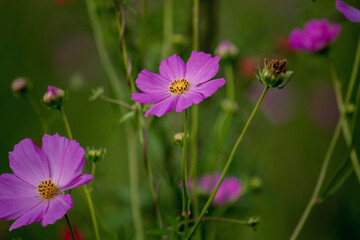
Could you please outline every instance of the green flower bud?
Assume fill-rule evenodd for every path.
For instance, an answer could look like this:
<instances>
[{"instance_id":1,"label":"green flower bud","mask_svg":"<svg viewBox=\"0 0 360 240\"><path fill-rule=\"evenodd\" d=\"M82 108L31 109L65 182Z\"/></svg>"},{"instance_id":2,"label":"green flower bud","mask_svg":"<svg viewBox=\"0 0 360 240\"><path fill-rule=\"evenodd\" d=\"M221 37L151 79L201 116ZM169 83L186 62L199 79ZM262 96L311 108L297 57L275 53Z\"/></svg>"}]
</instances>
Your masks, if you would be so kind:
<instances>
[{"instance_id":1,"label":"green flower bud","mask_svg":"<svg viewBox=\"0 0 360 240\"><path fill-rule=\"evenodd\" d=\"M179 146L183 146L183 142L184 134L183 132L178 132L180 133L176 133L173 138L173 141L175 145ZM187 134L187 140L189 140L189 134Z\"/></svg>"},{"instance_id":2,"label":"green flower bud","mask_svg":"<svg viewBox=\"0 0 360 240\"><path fill-rule=\"evenodd\" d=\"M86 149L85 158L88 161L93 161L95 163L103 159L106 153L106 149L105 148L101 148L97 149L87 147Z\"/></svg>"},{"instance_id":3,"label":"green flower bud","mask_svg":"<svg viewBox=\"0 0 360 240\"><path fill-rule=\"evenodd\" d=\"M264 63L264 67L261 71L259 65L259 72L257 76L258 80L263 84L269 87L275 88L275 87L280 89L282 88L287 84L291 77L293 73L292 71L287 71L286 63L287 63L286 59L282 60L270 60L270 62L268 58L265 58Z\"/></svg>"}]
</instances>

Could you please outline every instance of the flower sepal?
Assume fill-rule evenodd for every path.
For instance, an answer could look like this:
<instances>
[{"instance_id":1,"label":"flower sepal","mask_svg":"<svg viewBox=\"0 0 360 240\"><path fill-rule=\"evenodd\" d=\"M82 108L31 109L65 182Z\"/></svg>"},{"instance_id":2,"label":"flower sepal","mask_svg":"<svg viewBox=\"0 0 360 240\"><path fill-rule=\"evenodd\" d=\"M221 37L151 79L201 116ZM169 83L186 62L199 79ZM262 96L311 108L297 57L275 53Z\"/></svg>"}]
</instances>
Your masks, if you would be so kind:
<instances>
[{"instance_id":1,"label":"flower sepal","mask_svg":"<svg viewBox=\"0 0 360 240\"><path fill-rule=\"evenodd\" d=\"M287 85L287 84L290 80L293 73L293 71L288 71L286 65L287 62L286 59L282 60L275 60L273 59L269 61L269 59L265 57L264 63L264 67L261 71L260 63L259 66L258 74L256 74L257 79L263 84L269 87L270 88L276 88L281 89Z\"/></svg>"},{"instance_id":2,"label":"flower sepal","mask_svg":"<svg viewBox=\"0 0 360 240\"><path fill-rule=\"evenodd\" d=\"M61 89L58 88L53 86L48 86L48 90L44 95L43 99L43 103L49 108L55 109L59 109L60 110L62 106L65 102L67 98L67 93Z\"/></svg>"}]
</instances>

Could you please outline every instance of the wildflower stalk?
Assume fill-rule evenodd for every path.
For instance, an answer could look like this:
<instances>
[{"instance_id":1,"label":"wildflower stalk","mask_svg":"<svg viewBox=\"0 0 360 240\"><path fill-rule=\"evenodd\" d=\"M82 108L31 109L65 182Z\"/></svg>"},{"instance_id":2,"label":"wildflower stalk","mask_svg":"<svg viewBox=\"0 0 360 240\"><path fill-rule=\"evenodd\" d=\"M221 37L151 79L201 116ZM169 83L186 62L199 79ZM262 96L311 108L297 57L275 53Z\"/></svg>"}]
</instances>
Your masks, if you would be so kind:
<instances>
[{"instance_id":1,"label":"wildflower stalk","mask_svg":"<svg viewBox=\"0 0 360 240\"><path fill-rule=\"evenodd\" d=\"M127 132L128 151L129 157L128 155L129 163L129 170L130 182L131 196L132 202L131 200L133 219L134 217L134 223L136 239L140 240L144 240L144 236L142 224L142 219L140 209L139 195L138 180L138 165L136 157L137 153L136 152L136 141L135 134L130 128Z\"/></svg>"},{"instance_id":2,"label":"wildflower stalk","mask_svg":"<svg viewBox=\"0 0 360 240\"><path fill-rule=\"evenodd\" d=\"M95 176L96 164L94 161L92 164L92 169L91 174L94 178ZM88 191L91 192L93 188L93 181L91 181L88 185Z\"/></svg>"},{"instance_id":3,"label":"wildflower stalk","mask_svg":"<svg viewBox=\"0 0 360 240\"><path fill-rule=\"evenodd\" d=\"M290 240L295 240L298 236L312 209L316 203L317 203L320 191L326 175L327 168L333 152L341 132L342 123L344 118L340 118L338 122L332 138L324 159L315 188L312 195L294 231L290 238Z\"/></svg>"},{"instance_id":4,"label":"wildflower stalk","mask_svg":"<svg viewBox=\"0 0 360 240\"><path fill-rule=\"evenodd\" d=\"M224 66L225 75L226 81L226 96L228 100L233 101L235 100L235 96L234 79L234 72L233 67L231 63L226 63Z\"/></svg>"},{"instance_id":5,"label":"wildflower stalk","mask_svg":"<svg viewBox=\"0 0 360 240\"><path fill-rule=\"evenodd\" d=\"M173 34L173 10L174 0L165 0L164 4L164 8L163 31L163 39L162 54L162 58L167 57L170 51L171 47L171 41Z\"/></svg>"},{"instance_id":6,"label":"wildflower stalk","mask_svg":"<svg viewBox=\"0 0 360 240\"><path fill-rule=\"evenodd\" d=\"M193 213L195 218L199 216L198 195L196 190L197 172L197 161L198 163L197 154L197 146L198 124L198 113L199 109L196 103L192 108L192 122L191 135L191 149L190 158L191 172L193 196ZM199 42L198 38L199 34L199 0L194 0L193 3L193 45L192 47L194 51L199 51ZM201 238L201 236L198 237ZM188 135L183 135L186 136Z\"/></svg>"},{"instance_id":7,"label":"wildflower stalk","mask_svg":"<svg viewBox=\"0 0 360 240\"><path fill-rule=\"evenodd\" d=\"M63 108L64 107L60 107L60 109L59 109L62 115L66 130L70 140L73 140L73 138L69 123L67 117Z\"/></svg>"},{"instance_id":8,"label":"wildflower stalk","mask_svg":"<svg viewBox=\"0 0 360 240\"><path fill-rule=\"evenodd\" d=\"M191 230L189 235L185 238L187 240L191 238L195 233L201 222L210 205L212 201L215 197L218 190L228 170L237 150L244 136L258 109L269 88L270 87L266 86L265 87L258 101L253 110L242 131L231 152L224 168L222 172L219 180L216 186L205 205L202 210L197 221L196 222L194 226Z\"/></svg>"},{"instance_id":9,"label":"wildflower stalk","mask_svg":"<svg viewBox=\"0 0 360 240\"><path fill-rule=\"evenodd\" d=\"M89 208L95 234L96 239L99 240L101 239L100 236L95 212L91 196L91 191L88 190L87 185L85 185L83 186L85 195L88 203ZM63 116L64 122L65 125L68 133L68 136L70 140L73 140L73 136L71 131L69 123L66 116L65 112L61 106L59 110L60 110Z\"/></svg>"},{"instance_id":10,"label":"wildflower stalk","mask_svg":"<svg viewBox=\"0 0 360 240\"><path fill-rule=\"evenodd\" d=\"M187 172L187 144L188 124L188 111L189 110L185 109L185 116L183 144L182 161L182 184L183 188L182 195L182 212L184 216L185 220L185 235L187 235L188 231L189 222L190 202L190 197L187 185L187 179L188 181Z\"/></svg>"},{"instance_id":11,"label":"wildflower stalk","mask_svg":"<svg viewBox=\"0 0 360 240\"><path fill-rule=\"evenodd\" d=\"M130 105L125 102L124 102L120 100L110 98L106 96L100 96L99 99L103 100L110 103L119 105L126 108L130 110L133 110L133 106Z\"/></svg>"},{"instance_id":12,"label":"wildflower stalk","mask_svg":"<svg viewBox=\"0 0 360 240\"><path fill-rule=\"evenodd\" d=\"M70 220L67 214L64 215L66 216L64 216L68 225L70 233L71 233L72 240L76 240L72 226L70 222Z\"/></svg>"}]
</instances>

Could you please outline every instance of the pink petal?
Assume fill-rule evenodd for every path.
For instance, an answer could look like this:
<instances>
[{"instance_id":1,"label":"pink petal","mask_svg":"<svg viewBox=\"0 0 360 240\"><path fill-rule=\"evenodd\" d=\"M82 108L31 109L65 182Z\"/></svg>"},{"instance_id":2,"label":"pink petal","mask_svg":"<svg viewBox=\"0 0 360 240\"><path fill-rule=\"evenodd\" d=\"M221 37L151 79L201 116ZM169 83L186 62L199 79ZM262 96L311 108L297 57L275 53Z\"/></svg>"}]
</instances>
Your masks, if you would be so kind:
<instances>
[{"instance_id":1,"label":"pink petal","mask_svg":"<svg viewBox=\"0 0 360 240\"><path fill-rule=\"evenodd\" d=\"M33 143L31 139L24 139L18 144L14 146L14 151L9 153L10 165L16 176L25 181L35 186L41 182L41 181L46 179L50 177L49 171L48 162L46 157L44 153Z\"/></svg>"},{"instance_id":2,"label":"pink petal","mask_svg":"<svg viewBox=\"0 0 360 240\"><path fill-rule=\"evenodd\" d=\"M66 190L74 188L88 183L94 179L92 175L88 174L82 174L77 177L71 182L65 186L63 186L60 190L61 192Z\"/></svg>"},{"instance_id":3,"label":"pink petal","mask_svg":"<svg viewBox=\"0 0 360 240\"><path fill-rule=\"evenodd\" d=\"M45 134L43 140L42 150L48 158L50 171L50 175L53 182L60 188L68 184L81 173L84 165L84 156L85 152L83 148L76 141L72 141L64 137L61 137L57 134L52 136Z\"/></svg>"},{"instance_id":4,"label":"pink petal","mask_svg":"<svg viewBox=\"0 0 360 240\"><path fill-rule=\"evenodd\" d=\"M203 96L203 98L207 98L214 94L217 90L218 88L223 86L226 82L224 78L220 78L222 79L215 79L204 83L195 88L194 87L194 91L201 93Z\"/></svg>"},{"instance_id":5,"label":"pink petal","mask_svg":"<svg viewBox=\"0 0 360 240\"><path fill-rule=\"evenodd\" d=\"M34 197L25 197L17 196L19 197L14 197L6 198L0 197L0 219L11 220L11 219L15 219L23 215L31 209L42 201L40 196Z\"/></svg>"},{"instance_id":6,"label":"pink petal","mask_svg":"<svg viewBox=\"0 0 360 240\"><path fill-rule=\"evenodd\" d=\"M55 223L58 219L63 218L67 211L73 207L72 197L68 194L64 195L60 194L55 197L49 200L48 201L48 207L46 212L41 221L42 226L46 227L46 225Z\"/></svg>"},{"instance_id":7,"label":"pink petal","mask_svg":"<svg viewBox=\"0 0 360 240\"><path fill-rule=\"evenodd\" d=\"M159 102L167 98L171 95L170 91L169 90L165 92L147 93L132 93L132 97L131 99L136 101L137 102L145 104L150 104Z\"/></svg>"},{"instance_id":8,"label":"pink petal","mask_svg":"<svg viewBox=\"0 0 360 240\"><path fill-rule=\"evenodd\" d=\"M353 22L360 22L360 10L357 9L353 7L346 4L340 0L336 0L336 8L349 20Z\"/></svg>"},{"instance_id":9,"label":"pink petal","mask_svg":"<svg viewBox=\"0 0 360 240\"><path fill-rule=\"evenodd\" d=\"M305 35L302 30L298 29L294 29L290 34L289 39L289 43L291 47L291 48L296 49L302 49L304 48L305 36Z\"/></svg>"},{"instance_id":10,"label":"pink petal","mask_svg":"<svg viewBox=\"0 0 360 240\"><path fill-rule=\"evenodd\" d=\"M9 230L12 231L12 230L22 226L31 224L31 223L40 221L43 217L48 207L48 201L40 201L39 204L34 207L20 217L11 225Z\"/></svg>"},{"instance_id":11,"label":"pink petal","mask_svg":"<svg viewBox=\"0 0 360 240\"><path fill-rule=\"evenodd\" d=\"M219 63L220 57L216 55L213 59L210 54L206 54L203 52L199 52L193 51L186 65L186 73L185 78L191 83L189 84L195 85L200 84L209 80L214 77L217 73L219 68Z\"/></svg>"},{"instance_id":12,"label":"pink petal","mask_svg":"<svg viewBox=\"0 0 360 240\"><path fill-rule=\"evenodd\" d=\"M3 174L1 175L0 176L0 198L23 197L39 197L39 195L36 189L36 187L24 181L19 178L14 174Z\"/></svg>"},{"instance_id":13,"label":"pink petal","mask_svg":"<svg viewBox=\"0 0 360 240\"><path fill-rule=\"evenodd\" d=\"M165 77L148 71L144 69L139 74L137 79L136 80L136 84L139 89L144 92L148 93L157 92L168 91L170 83L171 83L171 79Z\"/></svg>"},{"instance_id":14,"label":"pink petal","mask_svg":"<svg viewBox=\"0 0 360 240\"><path fill-rule=\"evenodd\" d=\"M148 117L149 114L152 114L158 116L156 117L160 117L165 114L171 111L175 108L176 105L178 100L178 96L174 95L173 95L169 97L160 102L159 102L154 105L145 113L145 117Z\"/></svg>"},{"instance_id":15,"label":"pink petal","mask_svg":"<svg viewBox=\"0 0 360 240\"><path fill-rule=\"evenodd\" d=\"M194 91L191 91L191 89L186 92L180 95L177 103L175 108L176 112L183 112L181 111L189 107L193 104L197 104L201 102L204 98L202 94L198 92ZM195 86L194 88L196 88Z\"/></svg>"},{"instance_id":16,"label":"pink petal","mask_svg":"<svg viewBox=\"0 0 360 240\"><path fill-rule=\"evenodd\" d=\"M162 60L162 61L159 68L160 74L161 75L169 79L170 82L176 79L180 79L185 77L185 70L186 72L185 64L181 58L177 55L175 54L170 57L166 59Z\"/></svg>"}]
</instances>

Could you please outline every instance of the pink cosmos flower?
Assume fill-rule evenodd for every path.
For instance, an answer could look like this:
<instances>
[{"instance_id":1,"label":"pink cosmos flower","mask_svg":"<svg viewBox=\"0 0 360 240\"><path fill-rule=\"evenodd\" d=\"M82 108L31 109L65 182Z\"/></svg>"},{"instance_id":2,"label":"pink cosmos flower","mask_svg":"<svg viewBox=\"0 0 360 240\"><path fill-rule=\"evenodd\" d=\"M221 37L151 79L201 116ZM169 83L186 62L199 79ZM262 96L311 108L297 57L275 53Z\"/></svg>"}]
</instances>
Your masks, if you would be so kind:
<instances>
[{"instance_id":1,"label":"pink cosmos flower","mask_svg":"<svg viewBox=\"0 0 360 240\"><path fill-rule=\"evenodd\" d=\"M193 51L186 65L180 57L175 54L161 62L159 69L160 74L155 74L144 69L140 73L136 81L137 87L144 93L132 93L132 100L145 104L150 104L155 103L145 114L146 118L150 113L159 117L175 109L176 112L180 112L194 104L198 104L204 99L215 93L217 89L225 84L225 78L210 80L218 73L220 56L213 57L209 54Z\"/></svg>"},{"instance_id":2,"label":"pink cosmos flower","mask_svg":"<svg viewBox=\"0 0 360 240\"><path fill-rule=\"evenodd\" d=\"M72 197L68 194L63 194L64 191L87 183L94 179L90 174L81 174L84 164L84 149L75 141L70 140L57 134L51 136L45 134L42 140L42 146L40 150L30 139L24 139L14 147L13 152L9 152L10 166L15 174L2 174L0 177L0 218L6 220L17 219L10 227L10 231L24 225L27 225L31 223L41 221L42 226L52 224L57 220L63 217L67 211L72 207Z\"/></svg>"},{"instance_id":3,"label":"pink cosmos flower","mask_svg":"<svg viewBox=\"0 0 360 240\"><path fill-rule=\"evenodd\" d=\"M360 10L357 9L353 7L346 4L340 0L336 0L336 8L349 20L353 22L360 22Z\"/></svg>"},{"instance_id":4,"label":"pink cosmos flower","mask_svg":"<svg viewBox=\"0 0 360 240\"><path fill-rule=\"evenodd\" d=\"M335 23L329 24L328 20L324 19L316 20L314 19L307 22L304 30L299 29L297 28L292 31L289 37L289 42L291 47L295 50L305 51L312 52L317 52L326 48L331 43L336 40L338 35L341 30L341 26Z\"/></svg>"},{"instance_id":5,"label":"pink cosmos flower","mask_svg":"<svg viewBox=\"0 0 360 240\"><path fill-rule=\"evenodd\" d=\"M215 205L224 205L228 203L236 200L240 195L242 190L242 186L240 181L237 178L233 177L225 177L218 190L212 203ZM210 195L215 188L220 178L220 174L218 173L214 173L216 174L207 174L198 180L197 185L198 189L204 193L205 194Z\"/></svg>"}]
</instances>

